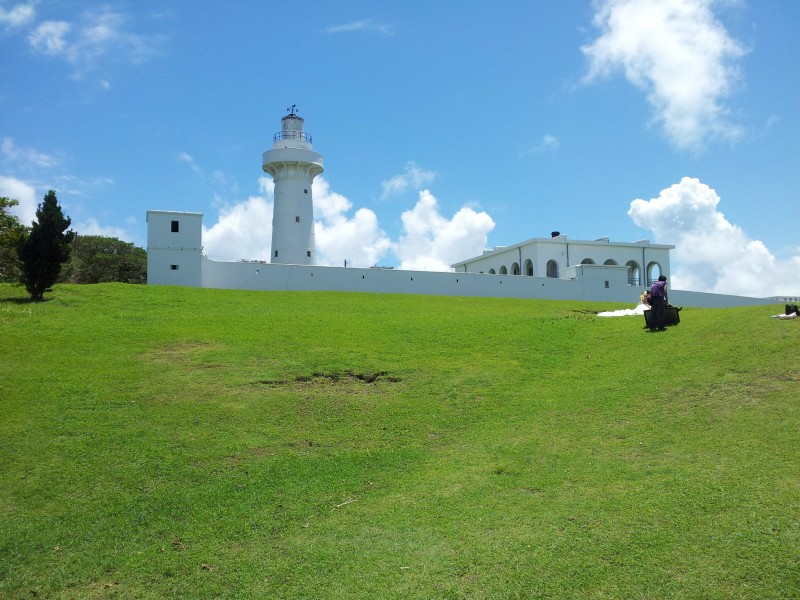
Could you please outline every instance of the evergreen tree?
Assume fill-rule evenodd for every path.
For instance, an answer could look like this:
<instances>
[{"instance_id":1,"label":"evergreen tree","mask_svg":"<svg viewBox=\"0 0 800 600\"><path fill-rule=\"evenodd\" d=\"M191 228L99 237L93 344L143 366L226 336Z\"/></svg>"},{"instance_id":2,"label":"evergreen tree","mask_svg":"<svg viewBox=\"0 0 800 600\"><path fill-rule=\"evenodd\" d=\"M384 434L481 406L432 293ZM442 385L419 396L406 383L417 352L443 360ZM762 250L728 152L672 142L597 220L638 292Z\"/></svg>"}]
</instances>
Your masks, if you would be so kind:
<instances>
[{"instance_id":1,"label":"evergreen tree","mask_svg":"<svg viewBox=\"0 0 800 600\"><path fill-rule=\"evenodd\" d=\"M68 262L70 255L71 243L75 234L67 230L72 221L64 215L58 203L55 192L50 190L45 196L43 201L38 207L30 232L21 241L18 246L18 254L22 264L20 281L26 288L33 301L41 301L44 294L57 280L63 263Z\"/></svg>"},{"instance_id":2,"label":"evergreen tree","mask_svg":"<svg viewBox=\"0 0 800 600\"><path fill-rule=\"evenodd\" d=\"M21 272L17 248L21 240L26 234L26 227L22 225L17 217L9 212L10 207L18 205L17 200L4 197L0 197L0 283L15 283L19 281Z\"/></svg>"}]
</instances>

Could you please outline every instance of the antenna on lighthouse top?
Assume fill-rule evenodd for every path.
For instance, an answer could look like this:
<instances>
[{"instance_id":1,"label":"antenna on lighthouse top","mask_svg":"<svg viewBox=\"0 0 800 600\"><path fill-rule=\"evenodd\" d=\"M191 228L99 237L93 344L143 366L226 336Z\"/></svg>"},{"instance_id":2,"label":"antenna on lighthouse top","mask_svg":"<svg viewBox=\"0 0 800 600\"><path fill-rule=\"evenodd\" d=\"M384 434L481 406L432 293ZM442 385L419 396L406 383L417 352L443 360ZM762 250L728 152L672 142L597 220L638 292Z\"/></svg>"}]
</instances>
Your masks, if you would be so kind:
<instances>
[{"instance_id":1,"label":"antenna on lighthouse top","mask_svg":"<svg viewBox=\"0 0 800 600\"><path fill-rule=\"evenodd\" d=\"M291 116L295 116L295 115L298 111L297 107L296 109L296 104L294 104L289 107L285 110L289 111L289 115Z\"/></svg>"}]
</instances>

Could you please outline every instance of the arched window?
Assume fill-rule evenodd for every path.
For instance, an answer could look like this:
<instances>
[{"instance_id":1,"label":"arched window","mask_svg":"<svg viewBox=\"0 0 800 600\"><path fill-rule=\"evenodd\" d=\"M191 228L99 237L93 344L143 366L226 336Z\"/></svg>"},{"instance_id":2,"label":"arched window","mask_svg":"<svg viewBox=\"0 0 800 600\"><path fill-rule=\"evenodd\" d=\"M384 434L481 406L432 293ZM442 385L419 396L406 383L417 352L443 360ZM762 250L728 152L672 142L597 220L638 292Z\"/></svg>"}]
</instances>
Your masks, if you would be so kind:
<instances>
[{"instance_id":1,"label":"arched window","mask_svg":"<svg viewBox=\"0 0 800 600\"><path fill-rule=\"evenodd\" d=\"M553 260L549 260L546 265L546 276L552 278L559 278L559 266L557 261Z\"/></svg>"},{"instance_id":2,"label":"arched window","mask_svg":"<svg viewBox=\"0 0 800 600\"><path fill-rule=\"evenodd\" d=\"M594 260L590 258L584 258L581 262L581 264L588 264L592 265L596 264Z\"/></svg>"},{"instance_id":3,"label":"arched window","mask_svg":"<svg viewBox=\"0 0 800 600\"><path fill-rule=\"evenodd\" d=\"M519 275L520 273L520 268L518 263L514 262L512 265L512 274L515 275Z\"/></svg>"},{"instance_id":4,"label":"arched window","mask_svg":"<svg viewBox=\"0 0 800 600\"><path fill-rule=\"evenodd\" d=\"M501 266L499 271L501 275L504 275L508 273L507 269L505 266Z\"/></svg>"},{"instance_id":5,"label":"arched window","mask_svg":"<svg viewBox=\"0 0 800 600\"><path fill-rule=\"evenodd\" d=\"M635 260L631 260L626 263L628 269L627 273L628 277L628 284L634 286L638 286L642 285L641 280L640 266Z\"/></svg>"},{"instance_id":6,"label":"arched window","mask_svg":"<svg viewBox=\"0 0 800 600\"><path fill-rule=\"evenodd\" d=\"M533 276L534 272L533 265L532 261L529 259L527 259L524 264L524 271L527 276Z\"/></svg>"},{"instance_id":7,"label":"arched window","mask_svg":"<svg viewBox=\"0 0 800 600\"><path fill-rule=\"evenodd\" d=\"M616 261L612 259L608 259L602 264L609 266L614 266L618 265L617 261Z\"/></svg>"},{"instance_id":8,"label":"arched window","mask_svg":"<svg viewBox=\"0 0 800 600\"><path fill-rule=\"evenodd\" d=\"M647 269L647 286L652 286L654 282L658 280L659 277L662 273L659 263L653 261L648 264Z\"/></svg>"},{"instance_id":9,"label":"arched window","mask_svg":"<svg viewBox=\"0 0 800 600\"><path fill-rule=\"evenodd\" d=\"M496 274L496 272L494 268L490 268L489 270L489 274L493 274L492 275Z\"/></svg>"}]
</instances>

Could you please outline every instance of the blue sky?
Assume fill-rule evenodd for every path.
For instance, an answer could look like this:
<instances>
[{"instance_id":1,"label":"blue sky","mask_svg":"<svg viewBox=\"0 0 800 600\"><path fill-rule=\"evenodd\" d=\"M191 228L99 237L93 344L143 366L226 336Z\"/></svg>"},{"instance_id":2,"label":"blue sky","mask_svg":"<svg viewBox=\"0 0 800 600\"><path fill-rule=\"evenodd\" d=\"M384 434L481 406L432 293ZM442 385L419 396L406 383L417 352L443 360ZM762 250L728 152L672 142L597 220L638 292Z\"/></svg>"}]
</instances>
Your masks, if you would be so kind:
<instances>
[{"instance_id":1,"label":"blue sky","mask_svg":"<svg viewBox=\"0 0 800 600\"><path fill-rule=\"evenodd\" d=\"M326 168L314 185L318 254L325 263L437 269L491 247L561 232L574 239L651 240L675 245L671 275L675 287L762 296L800 293L800 2L793 0L641 0L357 2L192 2L167 0L105 3L0 0L0 194L20 199L19 215L28 222L46 191L53 188L78 233L112 235L145 247L147 209L203 211L207 255L224 260L267 258L270 244L271 184L259 162L289 105L296 104Z\"/></svg>"}]
</instances>

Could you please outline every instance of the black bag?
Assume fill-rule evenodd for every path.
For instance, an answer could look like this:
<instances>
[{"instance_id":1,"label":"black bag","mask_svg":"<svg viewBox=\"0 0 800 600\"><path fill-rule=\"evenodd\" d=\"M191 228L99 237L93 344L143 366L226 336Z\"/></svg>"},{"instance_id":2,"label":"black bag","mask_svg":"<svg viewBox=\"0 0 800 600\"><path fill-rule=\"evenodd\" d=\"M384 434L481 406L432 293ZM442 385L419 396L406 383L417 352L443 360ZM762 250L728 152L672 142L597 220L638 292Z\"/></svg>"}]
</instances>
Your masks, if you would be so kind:
<instances>
[{"instance_id":1,"label":"black bag","mask_svg":"<svg viewBox=\"0 0 800 600\"><path fill-rule=\"evenodd\" d=\"M682 307L675 307L670 305L665 308L665 325L669 326L674 325L678 325L680 322L680 317L679 313L682 309ZM644 310L644 315L646 326L651 328L656 326L655 319L655 313L651 310Z\"/></svg>"},{"instance_id":2,"label":"black bag","mask_svg":"<svg viewBox=\"0 0 800 600\"><path fill-rule=\"evenodd\" d=\"M798 305L794 304L786 304L785 307L785 314L788 315L793 313L797 313L800 314L800 308L798 308Z\"/></svg>"}]
</instances>

